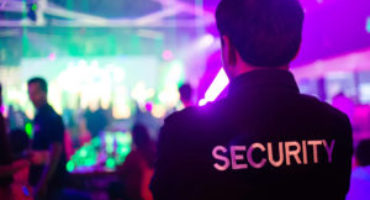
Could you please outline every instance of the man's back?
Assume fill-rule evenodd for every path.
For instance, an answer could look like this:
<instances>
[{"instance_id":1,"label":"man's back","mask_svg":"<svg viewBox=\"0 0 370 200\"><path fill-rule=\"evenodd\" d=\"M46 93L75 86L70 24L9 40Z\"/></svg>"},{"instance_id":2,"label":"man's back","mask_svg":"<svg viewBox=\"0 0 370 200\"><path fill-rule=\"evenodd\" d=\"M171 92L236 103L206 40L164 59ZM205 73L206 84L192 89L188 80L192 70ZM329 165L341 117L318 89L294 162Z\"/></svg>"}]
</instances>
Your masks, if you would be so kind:
<instances>
[{"instance_id":1,"label":"man's back","mask_svg":"<svg viewBox=\"0 0 370 200\"><path fill-rule=\"evenodd\" d=\"M300 94L292 75L286 71L278 70L260 70L244 74L233 81L227 98L219 102L200 108L187 109L168 118L161 132L159 148L159 158L152 187L155 199L306 199L344 199L349 186L349 176L351 168L352 145L351 128L346 116L333 108L310 97Z\"/></svg>"}]
</instances>

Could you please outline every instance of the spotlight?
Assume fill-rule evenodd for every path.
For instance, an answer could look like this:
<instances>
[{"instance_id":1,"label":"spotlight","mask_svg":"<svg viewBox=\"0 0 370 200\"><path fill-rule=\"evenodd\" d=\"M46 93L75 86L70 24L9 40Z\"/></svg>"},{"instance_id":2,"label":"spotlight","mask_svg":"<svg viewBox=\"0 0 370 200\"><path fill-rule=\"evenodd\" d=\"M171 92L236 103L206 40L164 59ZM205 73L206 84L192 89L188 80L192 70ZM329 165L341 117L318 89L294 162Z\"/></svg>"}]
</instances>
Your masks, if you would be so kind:
<instances>
[{"instance_id":1,"label":"spotlight","mask_svg":"<svg viewBox=\"0 0 370 200\"><path fill-rule=\"evenodd\" d=\"M209 102L211 102L217 99L217 98L226 87L229 83L229 80L223 68L221 68L216 77L210 86L206 91L204 99L201 99L198 104L199 106L203 106L207 104Z\"/></svg>"},{"instance_id":2,"label":"spotlight","mask_svg":"<svg viewBox=\"0 0 370 200\"><path fill-rule=\"evenodd\" d=\"M214 36L210 34L207 34L203 36L199 39L198 47L202 49L206 49L208 47L212 45L215 40Z\"/></svg>"}]
</instances>

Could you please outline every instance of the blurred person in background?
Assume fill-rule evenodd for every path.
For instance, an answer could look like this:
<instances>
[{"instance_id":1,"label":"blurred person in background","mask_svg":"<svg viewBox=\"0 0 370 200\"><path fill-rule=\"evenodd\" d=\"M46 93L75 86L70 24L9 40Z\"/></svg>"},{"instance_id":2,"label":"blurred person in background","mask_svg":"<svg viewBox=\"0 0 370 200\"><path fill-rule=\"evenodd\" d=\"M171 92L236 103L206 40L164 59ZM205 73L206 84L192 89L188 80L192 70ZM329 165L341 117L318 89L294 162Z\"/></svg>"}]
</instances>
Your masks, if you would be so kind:
<instances>
[{"instance_id":1,"label":"blurred person in background","mask_svg":"<svg viewBox=\"0 0 370 200\"><path fill-rule=\"evenodd\" d=\"M19 129L23 129L25 127L26 123L30 121L25 114L21 109L19 105L15 104L11 105L9 105L8 110L7 120L8 122L8 128L9 132L13 130Z\"/></svg>"},{"instance_id":2,"label":"blurred person in background","mask_svg":"<svg viewBox=\"0 0 370 200\"><path fill-rule=\"evenodd\" d=\"M91 135L89 131L86 126L86 120L85 118L81 118L79 121L78 132L78 142L79 146L82 146L91 141Z\"/></svg>"},{"instance_id":3,"label":"blurred person in background","mask_svg":"<svg viewBox=\"0 0 370 200\"><path fill-rule=\"evenodd\" d=\"M25 131L21 129L15 129L11 131L9 135L12 153L13 157L15 161L30 157L29 156L29 149L30 141ZM27 167L28 168L24 168L13 175L13 180L12 189L14 197L15 200L28 200L33 199L32 194L32 188L29 184L28 182L29 172L29 168Z\"/></svg>"},{"instance_id":4,"label":"blurred person in background","mask_svg":"<svg viewBox=\"0 0 370 200\"><path fill-rule=\"evenodd\" d=\"M351 180L350 188L349 192L347 196L347 200L366 200L370 199L370 139L368 139L360 141L355 151L355 160L357 168L354 169L352 173Z\"/></svg>"},{"instance_id":5,"label":"blurred person in background","mask_svg":"<svg viewBox=\"0 0 370 200\"><path fill-rule=\"evenodd\" d=\"M351 123L353 122L353 119L356 106L354 102L351 98L347 97L344 92L341 92L339 93L333 97L332 102L332 106L336 108L346 114L349 118Z\"/></svg>"},{"instance_id":6,"label":"blurred person in background","mask_svg":"<svg viewBox=\"0 0 370 200\"><path fill-rule=\"evenodd\" d=\"M35 199L46 199L50 200L57 199L63 188L67 174L65 167L66 163L66 157L64 149L64 134L65 128L62 119L47 102L47 91L48 93L47 82L42 78L36 77L29 80L28 83L28 91L30 99L37 111L33 122L34 126L34 136L31 147L32 149L32 164L30 170L29 182L31 186L35 187Z\"/></svg>"},{"instance_id":7,"label":"blurred person in background","mask_svg":"<svg viewBox=\"0 0 370 200\"><path fill-rule=\"evenodd\" d=\"M14 200L13 196L12 191L10 186L13 180L12 176L19 171L28 167L29 167L29 162L23 159L13 162L13 159L9 142L6 131L5 122L2 111L2 88L0 84L0 200Z\"/></svg>"},{"instance_id":8,"label":"blurred person in background","mask_svg":"<svg viewBox=\"0 0 370 200\"><path fill-rule=\"evenodd\" d=\"M85 112L86 126L90 133L92 138L98 137L105 129L108 125L108 117L107 117L105 112L99 104L98 108L95 110L93 109L92 111L90 108Z\"/></svg>"},{"instance_id":9,"label":"blurred person in background","mask_svg":"<svg viewBox=\"0 0 370 200\"><path fill-rule=\"evenodd\" d=\"M150 182L153 175L154 170L155 152L155 146L150 137L147 127L141 124L135 124L132 130L133 145L132 150L126 159L122 166L118 167L117 172L123 184L124 190L124 196L128 200L151 200L153 199L151 191L149 189Z\"/></svg>"},{"instance_id":10,"label":"blurred person in background","mask_svg":"<svg viewBox=\"0 0 370 200\"><path fill-rule=\"evenodd\" d=\"M190 84L189 83L185 83L179 88L180 98L181 101L184 107L186 108L190 107L194 105L193 102L193 90Z\"/></svg>"}]
</instances>

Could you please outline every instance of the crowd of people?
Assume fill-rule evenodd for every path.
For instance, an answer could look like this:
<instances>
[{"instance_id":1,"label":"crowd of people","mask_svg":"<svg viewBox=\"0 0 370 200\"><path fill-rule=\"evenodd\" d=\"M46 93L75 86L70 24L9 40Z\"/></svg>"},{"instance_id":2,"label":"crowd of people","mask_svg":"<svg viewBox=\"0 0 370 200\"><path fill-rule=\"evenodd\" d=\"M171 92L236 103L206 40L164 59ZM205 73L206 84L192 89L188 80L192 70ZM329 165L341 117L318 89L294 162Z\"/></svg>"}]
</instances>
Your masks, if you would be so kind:
<instances>
[{"instance_id":1,"label":"crowd of people","mask_svg":"<svg viewBox=\"0 0 370 200\"><path fill-rule=\"evenodd\" d=\"M116 169L117 181L110 184L107 192L111 200L167 200L228 199L232 200L253 199L369 199L370 175L370 140L364 140L354 147L350 120L347 115L331 106L312 97L301 94L293 75L289 71L290 62L297 56L302 39L304 12L298 0L222 0L216 10L216 23L221 36L223 67L231 82L227 97L203 107L197 107L192 104L191 97L192 90L190 85L185 85L179 89L185 109L168 116L159 132L158 144L154 143L146 126L140 123L135 123L132 129L133 146L124 163ZM8 134L4 116L0 114L0 199L8 200L29 199L41 200L68 199L91 199L88 194L68 194L65 189L68 184L69 176L66 170L67 158L65 140L65 126L62 119L47 102L48 87L45 79L37 77L28 81L28 91L30 99L37 111L33 121L34 128L32 142L23 130L13 130ZM86 113L91 120L87 124L93 138L108 124L99 117L103 114L99 111L95 113Z\"/></svg>"},{"instance_id":2,"label":"crowd of people","mask_svg":"<svg viewBox=\"0 0 370 200\"><path fill-rule=\"evenodd\" d=\"M0 124L1 128L0 141L0 199L18 200L23 199L83 199L91 199L88 194L78 193L70 193L64 188L68 188L69 176L66 170L66 163L70 145L70 138L66 137L69 133L65 128L65 123L49 104L47 100L48 86L46 80L39 77L29 79L28 84L29 97L36 109L36 113L33 123L34 128L32 141L25 131L17 126L13 129L9 127L9 120L4 119L2 111L0 117ZM152 177L154 172L154 164L156 156L156 151L155 144L151 136L147 127L138 121L132 128L133 146L123 165L117 167L116 174L120 181L112 183L107 192L111 200L126 199L146 199L153 199L149 186ZM88 133L82 133L80 137L87 137L87 139L81 139L81 141L88 142L94 137L99 137L107 123L105 116L104 111L98 109L96 112L86 112L85 115L88 120ZM191 100L191 87L186 84L179 89L185 106L190 105ZM186 88L184 92L182 88Z\"/></svg>"}]
</instances>

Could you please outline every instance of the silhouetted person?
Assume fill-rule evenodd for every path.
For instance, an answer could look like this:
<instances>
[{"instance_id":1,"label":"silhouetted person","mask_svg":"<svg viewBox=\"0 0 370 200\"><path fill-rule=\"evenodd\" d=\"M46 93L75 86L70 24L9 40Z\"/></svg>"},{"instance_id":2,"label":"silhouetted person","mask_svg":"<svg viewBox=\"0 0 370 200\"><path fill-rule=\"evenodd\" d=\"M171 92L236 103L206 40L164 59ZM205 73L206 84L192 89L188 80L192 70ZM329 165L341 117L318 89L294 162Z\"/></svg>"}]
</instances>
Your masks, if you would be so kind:
<instances>
[{"instance_id":1,"label":"silhouetted person","mask_svg":"<svg viewBox=\"0 0 370 200\"><path fill-rule=\"evenodd\" d=\"M186 83L187 84L183 84L179 89L180 97L180 99L185 108L192 106L193 106L193 101L192 96L193 98L193 92L192 88L190 84Z\"/></svg>"},{"instance_id":2,"label":"silhouetted person","mask_svg":"<svg viewBox=\"0 0 370 200\"><path fill-rule=\"evenodd\" d=\"M11 104L8 108L8 119L9 125L8 129L11 131L16 129L20 129L24 128L27 121L28 121L27 117L24 112L21 111L17 105L18 109L17 109L12 105Z\"/></svg>"},{"instance_id":3,"label":"silhouetted person","mask_svg":"<svg viewBox=\"0 0 370 200\"><path fill-rule=\"evenodd\" d=\"M15 129L10 132L9 136L11 148L14 160L18 161L29 157L29 150L30 140L27 135L27 134L24 130L20 129ZM29 184L28 182L29 172L29 168L27 167L28 168L23 168L23 169L16 172L13 176L13 180L12 189L14 197L15 200L21 199L22 200L27 200L32 199L32 188Z\"/></svg>"},{"instance_id":4,"label":"silhouetted person","mask_svg":"<svg viewBox=\"0 0 370 200\"><path fill-rule=\"evenodd\" d=\"M46 81L42 78L33 78L28 81L28 91L30 99L37 110L33 123L34 125L34 137L32 143L33 156L32 161L33 163L30 170L29 182L35 189L35 193L36 199L57 199L62 189L66 175L66 171L65 166L66 162L66 158L64 150L64 125L62 119L47 102L47 94L48 90Z\"/></svg>"},{"instance_id":5,"label":"silhouetted person","mask_svg":"<svg viewBox=\"0 0 370 200\"><path fill-rule=\"evenodd\" d=\"M0 199L12 200L13 199L11 187L10 186L13 180L12 176L17 172L29 166L29 162L26 160L21 160L14 162L13 163L13 159L9 142L6 131L5 122L3 115L2 110L1 108L0 111ZM0 109L2 105L2 88L0 84Z\"/></svg>"},{"instance_id":6,"label":"silhouetted person","mask_svg":"<svg viewBox=\"0 0 370 200\"><path fill-rule=\"evenodd\" d=\"M332 102L332 106L336 108L346 114L349 118L352 123L353 119L353 118L356 106L353 100L345 95L345 93L341 92L340 93L334 96Z\"/></svg>"},{"instance_id":7,"label":"silhouetted person","mask_svg":"<svg viewBox=\"0 0 370 200\"><path fill-rule=\"evenodd\" d=\"M348 117L343 113L313 97L300 94L295 79L289 71L289 64L297 55L301 42L304 13L298 0L222 0L216 10L216 21L221 36L223 67L231 82L229 88L228 96L224 99L200 108L188 108L167 118L159 136L158 159L152 184L154 199L165 200L169 199L186 200L208 199L217 200L225 199L232 200L259 199L344 199L348 191L351 169L352 145L352 132Z\"/></svg>"},{"instance_id":8,"label":"silhouetted person","mask_svg":"<svg viewBox=\"0 0 370 200\"><path fill-rule=\"evenodd\" d=\"M353 170L351 178L350 190L347 196L347 200L366 200L370 199L370 144L370 139L365 139L367 140L360 141L355 151L355 159L358 166L357 168Z\"/></svg>"},{"instance_id":9,"label":"silhouetted person","mask_svg":"<svg viewBox=\"0 0 370 200\"><path fill-rule=\"evenodd\" d=\"M144 125L139 124L135 124L132 130L133 145L132 150L121 167L118 168L118 173L121 178L123 182L124 190L124 194L127 200L152 200L153 198L151 192L149 188L150 181L152 177L154 169L155 153L155 149L154 144L151 139L149 133L147 129Z\"/></svg>"},{"instance_id":10,"label":"silhouetted person","mask_svg":"<svg viewBox=\"0 0 370 200\"><path fill-rule=\"evenodd\" d=\"M92 138L99 136L100 133L105 129L108 124L108 120L104 110L103 109L99 107L97 110L93 111L89 110L85 113L86 123L88 129L91 134Z\"/></svg>"},{"instance_id":11,"label":"silhouetted person","mask_svg":"<svg viewBox=\"0 0 370 200\"><path fill-rule=\"evenodd\" d=\"M30 145L30 140L25 131L21 129L13 129L9 135L11 147L12 155L13 153L13 158L16 159L23 158L21 157L27 156Z\"/></svg>"}]
</instances>

